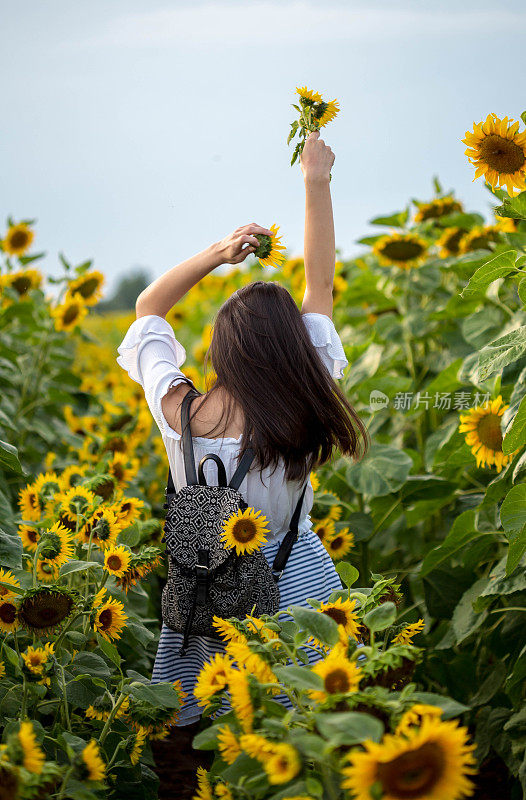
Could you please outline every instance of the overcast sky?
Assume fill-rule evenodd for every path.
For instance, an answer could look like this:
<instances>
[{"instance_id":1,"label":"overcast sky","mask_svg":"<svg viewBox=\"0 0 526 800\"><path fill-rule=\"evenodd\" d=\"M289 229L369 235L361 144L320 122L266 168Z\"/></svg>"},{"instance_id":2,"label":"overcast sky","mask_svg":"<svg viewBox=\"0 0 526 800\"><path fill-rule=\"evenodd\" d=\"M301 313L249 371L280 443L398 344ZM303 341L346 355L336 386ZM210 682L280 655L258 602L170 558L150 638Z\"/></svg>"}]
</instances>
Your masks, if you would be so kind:
<instances>
[{"instance_id":1,"label":"overcast sky","mask_svg":"<svg viewBox=\"0 0 526 800\"><path fill-rule=\"evenodd\" d=\"M1 162L0 218L38 218L36 246L48 252L44 270L53 275L59 250L75 263L90 257L108 278L106 297L119 275L137 266L148 267L154 277L243 224L254 221L267 226L276 222L291 253L301 253L303 236L303 185L299 167L291 168L286 140L296 85L306 85L341 103L341 114L322 134L336 154L332 183L337 243L345 257L361 250L354 241L371 231L366 222L374 216L401 209L409 198L430 199L434 173L472 209L488 212L490 197L480 180L472 184L473 170L463 153L464 132L491 112L518 118L524 107L526 12L523 2L435 2L296 0L190 2L147 0L34 1L18 4L0 0Z\"/></svg>"}]
</instances>

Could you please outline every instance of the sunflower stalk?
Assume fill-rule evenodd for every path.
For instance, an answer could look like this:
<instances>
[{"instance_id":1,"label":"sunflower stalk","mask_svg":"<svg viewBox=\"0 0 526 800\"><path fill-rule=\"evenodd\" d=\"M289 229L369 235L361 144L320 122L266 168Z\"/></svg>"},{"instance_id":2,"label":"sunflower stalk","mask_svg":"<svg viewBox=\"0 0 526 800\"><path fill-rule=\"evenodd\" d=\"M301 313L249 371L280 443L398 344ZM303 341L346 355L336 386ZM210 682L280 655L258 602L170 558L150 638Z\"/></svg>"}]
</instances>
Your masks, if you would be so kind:
<instances>
[{"instance_id":1,"label":"sunflower stalk","mask_svg":"<svg viewBox=\"0 0 526 800\"><path fill-rule=\"evenodd\" d=\"M111 725L120 707L127 697L127 694L121 692L117 700L113 702L113 707L104 726L101 732L99 739L99 744L101 748L107 736L110 731Z\"/></svg>"}]
</instances>

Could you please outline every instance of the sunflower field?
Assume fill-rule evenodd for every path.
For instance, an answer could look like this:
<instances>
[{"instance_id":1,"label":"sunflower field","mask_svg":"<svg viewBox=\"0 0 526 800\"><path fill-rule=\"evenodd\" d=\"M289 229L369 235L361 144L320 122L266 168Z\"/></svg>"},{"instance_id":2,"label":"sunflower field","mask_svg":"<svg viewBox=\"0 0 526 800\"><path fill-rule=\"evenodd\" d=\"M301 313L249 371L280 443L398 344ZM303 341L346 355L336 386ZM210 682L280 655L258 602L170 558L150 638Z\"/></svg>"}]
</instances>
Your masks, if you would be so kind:
<instances>
[{"instance_id":1,"label":"sunflower field","mask_svg":"<svg viewBox=\"0 0 526 800\"><path fill-rule=\"evenodd\" d=\"M358 256L336 262L334 321L350 361L341 385L369 430L373 446L357 464L338 456L310 476L316 494L311 516L317 534L335 562L343 586L324 603L311 599L269 617L214 621L226 650L203 668L196 689L204 720L193 746L210 753L210 770L199 769L197 799L459 800L464 797L514 799L526 796L526 280L526 134L517 122L491 114L465 136L466 154L485 181L493 211L490 219L468 209L435 179L433 196L373 219ZM155 756L159 740L171 740L185 695L178 683L149 683L160 628L160 595L165 574L162 539L167 462L164 447L141 390L116 363L116 349L136 313L94 314L105 280L89 261L73 266L62 256L60 272L48 280L58 290L54 298L44 292L34 220L8 221L2 241L0 316L0 629L2 636L0 663L0 798L153 799L161 796ZM202 370L216 310L235 289L256 279L280 280L300 304L305 286L302 258L286 258L275 270L256 262L205 278L166 316L189 355L184 371L202 391L214 380ZM300 130L306 130L322 99L304 92ZM313 666L307 662L309 648L322 656ZM290 699L292 711L279 702L279 696ZM231 710L218 713L225 697Z\"/></svg>"}]
</instances>

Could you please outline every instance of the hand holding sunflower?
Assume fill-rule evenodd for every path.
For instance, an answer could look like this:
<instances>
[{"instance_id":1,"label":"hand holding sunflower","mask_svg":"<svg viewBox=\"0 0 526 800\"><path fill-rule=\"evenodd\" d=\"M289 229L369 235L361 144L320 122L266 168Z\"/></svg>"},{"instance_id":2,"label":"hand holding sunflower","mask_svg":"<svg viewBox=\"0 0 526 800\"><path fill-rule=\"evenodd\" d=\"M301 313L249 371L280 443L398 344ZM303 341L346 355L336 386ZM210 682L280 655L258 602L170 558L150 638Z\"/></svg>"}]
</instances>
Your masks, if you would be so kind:
<instances>
[{"instance_id":1,"label":"hand holding sunflower","mask_svg":"<svg viewBox=\"0 0 526 800\"><path fill-rule=\"evenodd\" d=\"M330 177L330 172L335 160L334 154L330 147L325 144L324 140L320 139L320 135L318 130L310 133L306 139L305 144L300 159L300 165L305 181L327 181Z\"/></svg>"}]
</instances>

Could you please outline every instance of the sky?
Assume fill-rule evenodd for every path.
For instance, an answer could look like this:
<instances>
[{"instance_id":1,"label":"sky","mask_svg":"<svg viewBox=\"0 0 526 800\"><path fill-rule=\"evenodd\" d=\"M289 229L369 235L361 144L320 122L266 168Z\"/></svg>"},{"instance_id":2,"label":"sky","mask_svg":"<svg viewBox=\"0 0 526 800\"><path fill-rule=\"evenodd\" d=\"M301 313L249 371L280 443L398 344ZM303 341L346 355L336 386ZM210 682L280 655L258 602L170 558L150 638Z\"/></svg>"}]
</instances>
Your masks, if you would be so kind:
<instances>
[{"instance_id":1,"label":"sky","mask_svg":"<svg viewBox=\"0 0 526 800\"><path fill-rule=\"evenodd\" d=\"M434 174L470 208L488 214L492 199L464 155L463 135L490 112L518 119L524 107L526 8L522 2L451 1L259 0L246 1L106 0L8 3L0 0L0 95L2 99L2 133L0 137L0 231L7 216L37 219L35 249L47 251L43 272L58 275L58 252L75 264L90 258L106 276L105 297L110 296L119 276L143 266L153 278L244 224L277 225L291 255L302 253L304 200L300 166L290 167L291 148L286 144L296 87L305 85L340 103L341 113L321 134L336 155L331 185L337 245L345 259L364 249L355 240L373 232L368 220L402 209L411 198L430 199Z\"/></svg>"}]
</instances>

